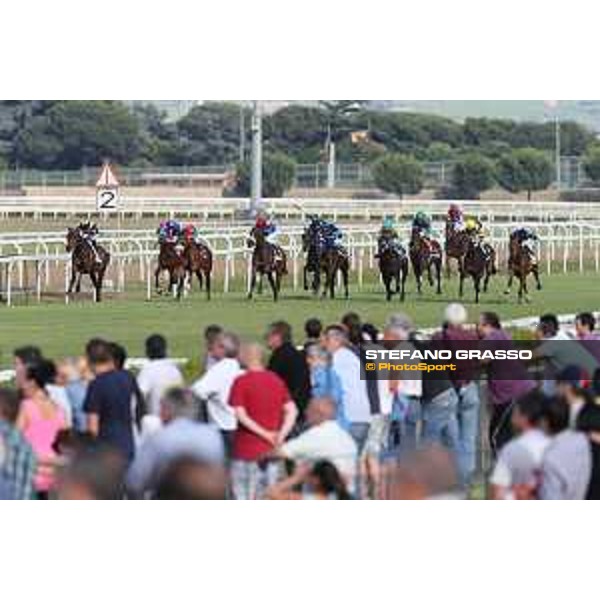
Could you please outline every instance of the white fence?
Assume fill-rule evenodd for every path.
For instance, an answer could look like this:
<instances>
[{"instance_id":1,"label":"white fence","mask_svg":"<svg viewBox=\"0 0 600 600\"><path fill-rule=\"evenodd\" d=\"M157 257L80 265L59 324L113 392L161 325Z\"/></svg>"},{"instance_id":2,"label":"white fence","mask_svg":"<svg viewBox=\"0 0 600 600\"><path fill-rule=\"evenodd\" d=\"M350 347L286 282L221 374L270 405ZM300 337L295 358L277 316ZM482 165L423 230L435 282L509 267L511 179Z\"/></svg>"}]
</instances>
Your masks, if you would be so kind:
<instances>
[{"instance_id":1,"label":"white fence","mask_svg":"<svg viewBox=\"0 0 600 600\"><path fill-rule=\"evenodd\" d=\"M362 220L380 219L386 215L392 215L399 219L408 218L421 209L436 218L445 216L450 200L406 200L392 199L380 200L337 198L275 198L263 200L262 207L279 219L303 219L307 214L316 213L335 219L347 219ZM239 213L248 209L249 203L248 198L189 198L127 197L124 192L119 213L105 213L104 218L109 219L119 215L123 220L130 219L174 217L206 220L210 219L233 220ZM542 222L558 220L600 220L600 203L531 202L506 200L502 201L460 201L466 211L478 214L484 221L508 220L512 222L523 220L533 220ZM97 218L95 197L61 196L49 197L17 196L13 197L0 197L0 219L21 217L38 219L47 218L62 219Z\"/></svg>"},{"instance_id":2,"label":"white fence","mask_svg":"<svg viewBox=\"0 0 600 600\"><path fill-rule=\"evenodd\" d=\"M0 234L0 289L8 305L12 305L15 294L26 291L40 300L44 293L64 294L71 275L70 257L64 250L64 236L61 232ZM600 272L600 224L591 221L539 222L524 222L535 228L540 238L540 257L545 272ZM99 240L111 251L112 259L106 282L111 291L122 292L133 282L145 284L147 299L152 297L153 273L156 265L157 253L155 233L150 230L105 230ZM224 292L230 292L232 281L243 276L247 287L251 253L246 246L248 226L236 226L227 228L207 228L202 231L202 236L212 249ZM376 267L375 255L378 226L365 226L344 227L344 242L350 253L352 267L359 289L363 286L365 272ZM282 227L278 240L288 253L291 285L295 291L301 283L303 256L301 241L302 227ZM509 223L489 222L486 226L488 238L497 251L499 265L506 264L509 234L515 225ZM408 223L398 227L405 242L409 235ZM34 276L32 282L29 276L31 268ZM56 284L64 278L64 286ZM70 301L65 293L65 302Z\"/></svg>"}]
</instances>

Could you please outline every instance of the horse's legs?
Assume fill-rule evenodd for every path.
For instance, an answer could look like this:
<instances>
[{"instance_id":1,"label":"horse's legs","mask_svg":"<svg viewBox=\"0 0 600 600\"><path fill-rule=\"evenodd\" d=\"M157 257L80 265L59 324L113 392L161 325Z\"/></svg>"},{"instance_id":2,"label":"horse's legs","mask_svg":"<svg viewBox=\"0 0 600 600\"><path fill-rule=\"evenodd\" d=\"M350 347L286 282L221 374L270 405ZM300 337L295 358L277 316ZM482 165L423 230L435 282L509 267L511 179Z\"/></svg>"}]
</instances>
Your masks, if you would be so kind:
<instances>
[{"instance_id":1,"label":"horse's legs","mask_svg":"<svg viewBox=\"0 0 600 600\"><path fill-rule=\"evenodd\" d=\"M254 268L252 271L249 290L248 293L248 299L252 299L253 293L256 283L256 271Z\"/></svg>"},{"instance_id":2,"label":"horse's legs","mask_svg":"<svg viewBox=\"0 0 600 600\"><path fill-rule=\"evenodd\" d=\"M539 275L539 271L537 265L532 269L532 270L536 283L537 290L539 291L543 288L542 287Z\"/></svg>"},{"instance_id":3,"label":"horse's legs","mask_svg":"<svg viewBox=\"0 0 600 600\"><path fill-rule=\"evenodd\" d=\"M514 274L512 271L510 271L506 289L505 290L504 294L509 294L512 286Z\"/></svg>"},{"instance_id":4,"label":"horse's legs","mask_svg":"<svg viewBox=\"0 0 600 600\"><path fill-rule=\"evenodd\" d=\"M391 301L392 296L391 285L392 281L392 277L387 273L383 274L382 273L382 277L384 285L386 292L386 299L387 301Z\"/></svg>"},{"instance_id":5,"label":"horse's legs","mask_svg":"<svg viewBox=\"0 0 600 600\"><path fill-rule=\"evenodd\" d=\"M421 265L419 265L415 264L413 268L416 280L418 294L420 295L422 294L421 283Z\"/></svg>"},{"instance_id":6,"label":"horse's legs","mask_svg":"<svg viewBox=\"0 0 600 600\"><path fill-rule=\"evenodd\" d=\"M308 265L304 265L303 272L303 288L306 292L309 288L308 287Z\"/></svg>"},{"instance_id":7,"label":"horse's legs","mask_svg":"<svg viewBox=\"0 0 600 600\"><path fill-rule=\"evenodd\" d=\"M406 265L407 266L401 268L400 275L401 283L400 300L403 302L405 299L405 286L408 274L408 266Z\"/></svg>"},{"instance_id":8,"label":"horse's legs","mask_svg":"<svg viewBox=\"0 0 600 600\"><path fill-rule=\"evenodd\" d=\"M273 298L276 303L278 299L278 292L277 285L274 279L272 271L268 271L266 274L267 276L268 282L271 288L273 294Z\"/></svg>"},{"instance_id":9,"label":"horse's legs","mask_svg":"<svg viewBox=\"0 0 600 600\"><path fill-rule=\"evenodd\" d=\"M199 290L202 291L203 285L203 274L201 269L199 267L196 271L196 276L198 280L199 286Z\"/></svg>"},{"instance_id":10,"label":"horse's legs","mask_svg":"<svg viewBox=\"0 0 600 600\"><path fill-rule=\"evenodd\" d=\"M337 270L335 267L328 275L328 283L330 298L333 299L335 298L335 288L336 282Z\"/></svg>"},{"instance_id":11,"label":"horse's legs","mask_svg":"<svg viewBox=\"0 0 600 600\"><path fill-rule=\"evenodd\" d=\"M209 270L205 272L206 286L207 301L208 300L210 300L211 296L211 271Z\"/></svg>"},{"instance_id":12,"label":"horse's legs","mask_svg":"<svg viewBox=\"0 0 600 600\"><path fill-rule=\"evenodd\" d=\"M442 263L442 259L440 258L435 261L435 265L437 284L436 294L441 294L442 292L441 285Z\"/></svg>"},{"instance_id":13,"label":"horse's legs","mask_svg":"<svg viewBox=\"0 0 600 600\"><path fill-rule=\"evenodd\" d=\"M466 277L465 271L461 269L459 273L459 297L463 298L464 290L464 281Z\"/></svg>"},{"instance_id":14,"label":"horse's legs","mask_svg":"<svg viewBox=\"0 0 600 600\"><path fill-rule=\"evenodd\" d=\"M77 277L77 273L74 268L72 270L70 282L68 287L67 294L71 294Z\"/></svg>"},{"instance_id":15,"label":"horse's legs","mask_svg":"<svg viewBox=\"0 0 600 600\"><path fill-rule=\"evenodd\" d=\"M481 276L479 275L475 275L474 277L473 275L473 280L475 292L475 303L479 303Z\"/></svg>"},{"instance_id":16,"label":"horse's legs","mask_svg":"<svg viewBox=\"0 0 600 600\"><path fill-rule=\"evenodd\" d=\"M318 295L320 289L321 283L321 277L320 268L314 271L313 284L313 293L314 295Z\"/></svg>"},{"instance_id":17,"label":"horse's legs","mask_svg":"<svg viewBox=\"0 0 600 600\"><path fill-rule=\"evenodd\" d=\"M345 298L347 299L349 297L348 280L348 266L344 266L341 270L342 276L342 282L343 280Z\"/></svg>"},{"instance_id":18,"label":"horse's legs","mask_svg":"<svg viewBox=\"0 0 600 600\"><path fill-rule=\"evenodd\" d=\"M77 275L77 280L75 288L75 293L78 294L80 293L81 289L81 285L82 281L83 273L79 272Z\"/></svg>"},{"instance_id":19,"label":"horse's legs","mask_svg":"<svg viewBox=\"0 0 600 600\"><path fill-rule=\"evenodd\" d=\"M263 273L259 273L258 284L257 293L260 295L262 295L263 291L263 281L264 275Z\"/></svg>"},{"instance_id":20,"label":"horse's legs","mask_svg":"<svg viewBox=\"0 0 600 600\"><path fill-rule=\"evenodd\" d=\"M101 301L100 294L98 278L97 273L92 269L89 274L93 287L94 291L94 300L95 302L99 302Z\"/></svg>"},{"instance_id":21,"label":"horse's legs","mask_svg":"<svg viewBox=\"0 0 600 600\"><path fill-rule=\"evenodd\" d=\"M157 265L157 267L154 274L155 280L155 286L156 292L160 294L161 292L160 283L159 279L161 271L161 267Z\"/></svg>"}]
</instances>

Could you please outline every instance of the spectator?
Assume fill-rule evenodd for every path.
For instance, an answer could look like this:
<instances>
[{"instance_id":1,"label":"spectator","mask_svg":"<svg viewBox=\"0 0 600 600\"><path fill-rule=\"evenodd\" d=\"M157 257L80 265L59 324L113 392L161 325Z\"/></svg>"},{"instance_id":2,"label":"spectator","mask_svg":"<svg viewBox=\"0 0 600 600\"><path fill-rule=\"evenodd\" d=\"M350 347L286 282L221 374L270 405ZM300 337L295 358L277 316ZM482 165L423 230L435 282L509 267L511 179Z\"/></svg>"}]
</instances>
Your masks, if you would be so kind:
<instances>
[{"instance_id":1,"label":"spectator","mask_svg":"<svg viewBox=\"0 0 600 600\"><path fill-rule=\"evenodd\" d=\"M487 388L491 409L488 434L490 446L495 455L512 437L511 412L515 401L535 388L535 383L529 375L525 366L518 360L490 361L486 363L488 384ZM480 315L478 328L479 334L485 344L484 349L489 350L502 349L507 350L515 348L511 336L502 328L500 320L497 314L493 312L484 312Z\"/></svg>"},{"instance_id":2,"label":"spectator","mask_svg":"<svg viewBox=\"0 0 600 600\"><path fill-rule=\"evenodd\" d=\"M34 488L39 498L46 499L53 486L56 463L56 454L53 445L60 431L66 428L66 422L63 412L52 400L47 392L46 387L53 377L56 371L54 365L49 361L42 359L37 362L29 363L25 368L22 384L22 391L24 398L20 405L17 426L31 446L36 456L37 462L37 469L34 481Z\"/></svg>"},{"instance_id":3,"label":"spectator","mask_svg":"<svg viewBox=\"0 0 600 600\"><path fill-rule=\"evenodd\" d=\"M321 321L316 318L309 318L304 325L304 330L306 339L305 341L304 348L306 349L307 346L314 343L320 343L323 330L323 326Z\"/></svg>"},{"instance_id":4,"label":"spectator","mask_svg":"<svg viewBox=\"0 0 600 600\"><path fill-rule=\"evenodd\" d=\"M62 411L65 421L65 427L69 429L73 426L73 417L71 404L67 393L66 386L68 382L66 378L56 367L53 362L51 362L53 369L53 374L51 380L46 386L46 390L49 396Z\"/></svg>"},{"instance_id":5,"label":"spectator","mask_svg":"<svg viewBox=\"0 0 600 600\"><path fill-rule=\"evenodd\" d=\"M234 496L239 499L254 499L262 497L267 487L271 485L277 476L277 465L271 463L262 468L259 462L262 458L283 444L294 426L298 413L297 409L283 380L273 372L265 369L263 361L263 348L257 344L246 344L242 348L240 356L242 365L246 368L246 372L238 377L233 384L230 396L230 405L234 408L238 424L233 440L232 483Z\"/></svg>"},{"instance_id":6,"label":"spectator","mask_svg":"<svg viewBox=\"0 0 600 600\"><path fill-rule=\"evenodd\" d=\"M292 339L292 328L287 322L279 321L270 325L266 336L267 344L272 353L267 367L279 376L286 384L293 400L295 401L300 417L302 417L310 396L310 378L307 365L303 354L294 347Z\"/></svg>"},{"instance_id":7,"label":"spectator","mask_svg":"<svg viewBox=\"0 0 600 600\"><path fill-rule=\"evenodd\" d=\"M155 491L163 475L174 462L183 457L192 458L201 462L222 468L224 461L224 445L218 431L214 426L194 421L198 409L196 399L191 391L178 388L169 389L161 401L160 414L164 426L142 444L135 459L129 469L127 477L127 488L133 496L142 497Z\"/></svg>"},{"instance_id":8,"label":"spectator","mask_svg":"<svg viewBox=\"0 0 600 600\"><path fill-rule=\"evenodd\" d=\"M145 344L145 351L148 361L142 368L137 379L138 386L145 399L148 413L154 415L158 415L160 410L160 401L166 390L172 387L181 387L184 383L183 378L179 369L167 355L167 341L162 335L154 334L147 338Z\"/></svg>"},{"instance_id":9,"label":"spectator","mask_svg":"<svg viewBox=\"0 0 600 600\"><path fill-rule=\"evenodd\" d=\"M544 413L544 396L538 390L533 390L516 401L512 415L512 425L518 436L507 443L501 449L490 480L491 486L491 498L499 500L515 499L515 489L521 486L528 486L535 487L538 473L541 467L544 453L551 441L541 428L541 424Z\"/></svg>"},{"instance_id":10,"label":"spectator","mask_svg":"<svg viewBox=\"0 0 600 600\"><path fill-rule=\"evenodd\" d=\"M343 392L345 415L351 425L349 431L356 443L360 454L363 450L368 436L371 417L370 403L366 383L361 377L361 364L357 354L348 348L348 340L346 332L341 326L334 325L327 328L325 334L325 346L332 356L332 365L341 382Z\"/></svg>"},{"instance_id":11,"label":"spectator","mask_svg":"<svg viewBox=\"0 0 600 600\"><path fill-rule=\"evenodd\" d=\"M201 366L203 371L209 370L219 359L218 352L216 343L219 337L223 332L223 329L220 325L212 324L206 327L204 331L205 355ZM218 353L214 353L216 349Z\"/></svg>"},{"instance_id":12,"label":"spectator","mask_svg":"<svg viewBox=\"0 0 600 600\"><path fill-rule=\"evenodd\" d=\"M349 485L353 486L356 474L357 448L353 439L336 421L336 402L329 397L319 397L311 400L307 408L306 417L309 428L303 433L282 445L277 452L279 456L290 459L296 462L315 462L319 460L327 460L334 464Z\"/></svg>"},{"instance_id":13,"label":"spectator","mask_svg":"<svg viewBox=\"0 0 600 600\"><path fill-rule=\"evenodd\" d=\"M0 441L3 445L4 453L4 459L0 471L0 475L10 487L11 497L18 499L32 499L34 495L34 478L37 470L36 457L29 443L23 436L16 426L21 402L16 392L0 387Z\"/></svg>"},{"instance_id":14,"label":"spectator","mask_svg":"<svg viewBox=\"0 0 600 600\"><path fill-rule=\"evenodd\" d=\"M600 500L600 405L589 401L579 414L577 422L577 429L587 435L590 443L592 462L590 480L585 498L588 500Z\"/></svg>"},{"instance_id":15,"label":"spectator","mask_svg":"<svg viewBox=\"0 0 600 600\"><path fill-rule=\"evenodd\" d=\"M158 500L226 500L227 484L226 472L221 468L194 458L184 457L178 459L171 464L159 481L154 498Z\"/></svg>"},{"instance_id":16,"label":"spectator","mask_svg":"<svg viewBox=\"0 0 600 600\"><path fill-rule=\"evenodd\" d=\"M558 318L552 314L541 315L536 331L536 336L541 342L534 352L534 358L545 362L543 389L547 395L553 395L556 391L555 379L558 372L571 365L575 365L583 369L589 374L593 374L598 367L598 362L582 345L577 343L560 328Z\"/></svg>"},{"instance_id":17,"label":"spectator","mask_svg":"<svg viewBox=\"0 0 600 600\"><path fill-rule=\"evenodd\" d=\"M361 328L361 336L363 341L372 343L376 343L379 339L379 331L373 324L369 323L364 323Z\"/></svg>"},{"instance_id":18,"label":"spectator","mask_svg":"<svg viewBox=\"0 0 600 600\"><path fill-rule=\"evenodd\" d=\"M64 382L64 386L68 401L70 406L72 418L72 428L79 433L84 433L87 429L87 422L86 415L83 408L88 385L92 378L92 375L85 358L75 359L69 358L61 361L58 366L58 370L59 378Z\"/></svg>"},{"instance_id":19,"label":"spectator","mask_svg":"<svg viewBox=\"0 0 600 600\"><path fill-rule=\"evenodd\" d=\"M347 335L348 341L355 351L358 351L363 341L362 332L362 324L359 314L352 312L348 312L342 317L341 322L342 326L345 330Z\"/></svg>"},{"instance_id":20,"label":"spectator","mask_svg":"<svg viewBox=\"0 0 600 600\"><path fill-rule=\"evenodd\" d=\"M538 493L539 498L543 500L580 500L585 498L588 490L591 478L592 459L590 443L585 433L574 431L569 428L569 406L564 399L557 397L550 397L545 400L544 415L542 421L545 432L552 437L542 461L540 483Z\"/></svg>"},{"instance_id":21,"label":"spectator","mask_svg":"<svg viewBox=\"0 0 600 600\"><path fill-rule=\"evenodd\" d=\"M220 335L214 346L215 355L222 357L191 387L195 394L206 403L209 421L218 427L223 436L228 457L231 453L234 433L237 427L237 423L234 410L229 403L231 388L236 378L243 372L239 362L239 351L240 345L238 337L234 334L226 332Z\"/></svg>"},{"instance_id":22,"label":"spectator","mask_svg":"<svg viewBox=\"0 0 600 600\"><path fill-rule=\"evenodd\" d=\"M558 396L564 399L569 407L569 425L572 429L576 427L577 419L580 412L589 398L589 393L584 387L588 382L588 376L584 371L575 365L570 365L558 373L556 380Z\"/></svg>"},{"instance_id":23,"label":"spectator","mask_svg":"<svg viewBox=\"0 0 600 600\"><path fill-rule=\"evenodd\" d=\"M93 340L86 346L87 359L96 378L89 384L84 405L84 410L87 415L88 432L100 441L119 450L128 462L133 458L134 450L132 398L136 396L135 381L130 373L118 368L115 359L113 346L108 342L101 340Z\"/></svg>"},{"instance_id":24,"label":"spectator","mask_svg":"<svg viewBox=\"0 0 600 600\"><path fill-rule=\"evenodd\" d=\"M458 395L458 407L459 439L458 458L459 470L464 486L469 485L476 466L476 446L479 424L479 417L480 399L477 381L478 362L473 360L461 360L456 362L456 369L449 372L450 378ZM468 317L465 307L461 304L455 303L448 305L444 312L444 321L441 331L437 333L431 338L441 343L442 347L453 351L457 349L465 349L479 340L476 332L465 327Z\"/></svg>"},{"instance_id":25,"label":"spectator","mask_svg":"<svg viewBox=\"0 0 600 600\"><path fill-rule=\"evenodd\" d=\"M273 500L348 500L352 498L348 492L343 478L333 464L328 461L319 461L311 466L307 465L297 468L291 476L272 486L267 490L266 497ZM300 493L296 490L300 488Z\"/></svg>"},{"instance_id":26,"label":"spectator","mask_svg":"<svg viewBox=\"0 0 600 600\"><path fill-rule=\"evenodd\" d=\"M575 329L577 337L586 350L600 363L600 338L595 330L596 324L596 320L594 316L590 311L577 314L575 322Z\"/></svg>"},{"instance_id":27,"label":"spectator","mask_svg":"<svg viewBox=\"0 0 600 600\"><path fill-rule=\"evenodd\" d=\"M340 378L333 368L331 355L327 350L317 343L312 343L306 347L307 363L309 367L311 382L311 398L327 397L332 399L336 405L336 419L339 425L346 430L350 429L345 409L342 384Z\"/></svg>"},{"instance_id":28,"label":"spectator","mask_svg":"<svg viewBox=\"0 0 600 600\"><path fill-rule=\"evenodd\" d=\"M126 464L121 453L110 448L92 445L78 450L66 466L61 469L57 481L57 496L59 500L119 500L125 497L124 478Z\"/></svg>"},{"instance_id":29,"label":"spectator","mask_svg":"<svg viewBox=\"0 0 600 600\"><path fill-rule=\"evenodd\" d=\"M24 381L26 367L30 364L39 362L42 358L42 352L37 346L23 346L14 350L13 355L13 362L15 373L15 384L17 389L20 390Z\"/></svg>"}]
</instances>

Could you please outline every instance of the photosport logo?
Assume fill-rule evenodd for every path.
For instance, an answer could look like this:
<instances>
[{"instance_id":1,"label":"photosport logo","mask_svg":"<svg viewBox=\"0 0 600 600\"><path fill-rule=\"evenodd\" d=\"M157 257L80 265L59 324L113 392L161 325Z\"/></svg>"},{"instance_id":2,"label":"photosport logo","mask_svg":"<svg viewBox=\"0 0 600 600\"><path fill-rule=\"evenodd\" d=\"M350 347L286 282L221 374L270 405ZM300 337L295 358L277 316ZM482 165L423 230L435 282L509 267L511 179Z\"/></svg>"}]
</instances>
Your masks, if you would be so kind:
<instances>
[{"instance_id":1,"label":"photosport logo","mask_svg":"<svg viewBox=\"0 0 600 600\"><path fill-rule=\"evenodd\" d=\"M468 379L472 380L484 373L493 372L496 379L531 379L530 368L535 358L535 342L515 342L511 340L489 341L482 340L472 341L441 340L369 343L361 345L361 378L385 380L401 379L444 378L468 374Z\"/></svg>"}]
</instances>

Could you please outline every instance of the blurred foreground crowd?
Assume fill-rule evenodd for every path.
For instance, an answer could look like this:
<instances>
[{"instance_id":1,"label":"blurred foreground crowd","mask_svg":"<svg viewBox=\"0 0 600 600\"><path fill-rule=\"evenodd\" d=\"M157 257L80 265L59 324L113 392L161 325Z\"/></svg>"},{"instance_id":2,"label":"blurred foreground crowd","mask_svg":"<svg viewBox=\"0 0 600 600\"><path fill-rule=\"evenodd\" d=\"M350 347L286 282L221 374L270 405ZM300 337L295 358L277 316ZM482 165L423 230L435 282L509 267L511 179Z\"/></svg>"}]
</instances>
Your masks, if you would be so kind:
<instances>
[{"instance_id":1,"label":"blurred foreground crowd","mask_svg":"<svg viewBox=\"0 0 600 600\"><path fill-rule=\"evenodd\" d=\"M0 389L0 499L447 499L483 495L496 499L600 499L600 375L600 346L592 313L578 314L574 332L563 332L555 315L542 315L537 326L535 357L544 370L532 375L525 364L514 361L514 380L499 376L494 363L463 362L456 371L397 381L361 379L360 344L366 341L398 341L420 347L424 340L406 314L391 314L381 331L349 312L338 323L325 326L316 317L305 322L303 341L293 339L291 326L282 320L269 325L263 344L241 341L235 333L213 324L205 329L202 376L188 387L177 364L169 358L166 338L152 334L145 342L147 361L137 374L128 369L126 349L102 338L88 341L83 357L52 362L37 347L27 346L14 350L15 386ZM481 340L513 342L495 313L482 312L473 326L463 305L450 303L444 311L441 326L431 337L447 344ZM482 464L480 447L489 449L490 464Z\"/></svg>"}]
</instances>

